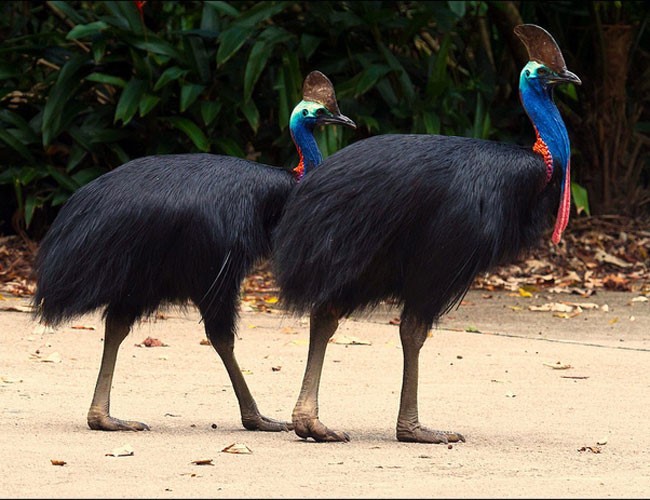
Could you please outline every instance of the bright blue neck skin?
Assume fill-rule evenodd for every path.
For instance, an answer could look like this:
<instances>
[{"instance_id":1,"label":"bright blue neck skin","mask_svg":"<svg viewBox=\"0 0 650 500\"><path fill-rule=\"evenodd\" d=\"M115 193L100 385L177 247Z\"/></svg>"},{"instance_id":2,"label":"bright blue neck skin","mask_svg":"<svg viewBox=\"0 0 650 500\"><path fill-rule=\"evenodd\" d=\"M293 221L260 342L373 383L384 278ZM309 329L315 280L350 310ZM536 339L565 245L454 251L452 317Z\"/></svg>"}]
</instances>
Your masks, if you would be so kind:
<instances>
[{"instance_id":1,"label":"bright blue neck skin","mask_svg":"<svg viewBox=\"0 0 650 500\"><path fill-rule=\"evenodd\" d=\"M304 166L304 174L306 174L313 168L319 165L322 161L322 156L314 137L313 132L316 122L316 117L315 113L317 109L322 108L321 104L308 101L301 101L294 109L290 118L290 132L293 140L298 150L298 153ZM304 113L305 109L307 112L306 116Z\"/></svg>"},{"instance_id":2,"label":"bright blue neck skin","mask_svg":"<svg viewBox=\"0 0 650 500\"><path fill-rule=\"evenodd\" d=\"M538 74L539 69L543 68L542 72L552 72L549 68L535 61L529 61L521 72L519 86L521 102L531 121L549 150L553 159L559 161L562 167L562 178L564 178L570 157L570 144L567 131L558 109L554 102L552 85L547 82L544 75Z\"/></svg>"}]
</instances>

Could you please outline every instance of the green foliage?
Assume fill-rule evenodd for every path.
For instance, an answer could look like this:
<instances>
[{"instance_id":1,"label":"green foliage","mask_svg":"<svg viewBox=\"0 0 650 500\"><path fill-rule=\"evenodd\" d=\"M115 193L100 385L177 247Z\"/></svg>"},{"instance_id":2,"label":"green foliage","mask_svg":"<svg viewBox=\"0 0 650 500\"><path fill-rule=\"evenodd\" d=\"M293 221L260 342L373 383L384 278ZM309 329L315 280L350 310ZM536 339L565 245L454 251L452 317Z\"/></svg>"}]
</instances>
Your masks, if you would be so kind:
<instances>
[{"instance_id":1,"label":"green foliage","mask_svg":"<svg viewBox=\"0 0 650 500\"><path fill-rule=\"evenodd\" d=\"M357 131L329 126L316 133L324 157L350 143L371 135L390 133L437 133L530 143L534 137L516 94L517 68L503 33L485 23L490 1L394 2L170 1L146 2L141 14L132 1L50 1L46 2L3 2L0 6L0 126L0 193L7 192L22 219L22 227L39 236L34 220L40 217L45 228L59 207L79 186L133 158L154 154L207 152L244 157L289 168L298 161L287 126L292 107L300 100L303 77L315 68L327 74L334 84L342 111L358 123Z\"/></svg>"},{"instance_id":2,"label":"green foliage","mask_svg":"<svg viewBox=\"0 0 650 500\"><path fill-rule=\"evenodd\" d=\"M428 133L441 132L486 137L490 135L489 96L472 71L448 70L452 58L465 59L453 28L475 2L217 2L146 2L141 16L134 2L49 1L44 3L14 2L3 4L0 28L6 41L0 50L0 123L1 185L10 186L25 227L29 227L39 210L58 206L81 185L134 157L179 152L209 152L252 157L267 163L289 166L298 161L287 129L289 112L300 99L302 80L311 69L320 69L334 81L342 108L362 126L355 138L395 131ZM350 131L330 128L317 135L325 157L355 139Z\"/></svg>"}]
</instances>

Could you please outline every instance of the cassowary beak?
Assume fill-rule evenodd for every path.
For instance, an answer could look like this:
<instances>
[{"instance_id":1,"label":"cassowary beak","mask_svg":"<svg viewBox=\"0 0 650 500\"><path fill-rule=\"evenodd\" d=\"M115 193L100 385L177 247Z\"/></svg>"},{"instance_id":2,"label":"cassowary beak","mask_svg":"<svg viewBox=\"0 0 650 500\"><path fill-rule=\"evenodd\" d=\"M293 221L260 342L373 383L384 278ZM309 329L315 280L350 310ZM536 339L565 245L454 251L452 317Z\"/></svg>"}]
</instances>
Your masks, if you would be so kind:
<instances>
[{"instance_id":1,"label":"cassowary beak","mask_svg":"<svg viewBox=\"0 0 650 500\"><path fill-rule=\"evenodd\" d=\"M355 129L357 128L355 122L346 116L342 114L334 114L331 116L323 115L318 117L316 121L318 125L330 124L334 124L343 125Z\"/></svg>"},{"instance_id":2,"label":"cassowary beak","mask_svg":"<svg viewBox=\"0 0 650 500\"><path fill-rule=\"evenodd\" d=\"M565 68L559 73L554 77L550 77L548 81L553 84L564 83L573 83L579 85L582 83L579 77L570 71Z\"/></svg>"}]
</instances>

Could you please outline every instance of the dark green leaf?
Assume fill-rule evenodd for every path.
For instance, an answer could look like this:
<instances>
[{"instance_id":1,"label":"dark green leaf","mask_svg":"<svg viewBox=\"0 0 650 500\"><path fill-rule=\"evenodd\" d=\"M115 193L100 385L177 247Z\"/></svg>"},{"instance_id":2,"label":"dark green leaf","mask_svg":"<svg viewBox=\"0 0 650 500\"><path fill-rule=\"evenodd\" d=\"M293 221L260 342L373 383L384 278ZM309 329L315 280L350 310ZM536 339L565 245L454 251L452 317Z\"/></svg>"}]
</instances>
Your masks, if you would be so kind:
<instances>
[{"instance_id":1,"label":"dark green leaf","mask_svg":"<svg viewBox=\"0 0 650 500\"><path fill-rule=\"evenodd\" d=\"M571 186L571 192L573 199L574 204L577 210L578 215L579 214L584 211L588 215L590 215L590 210L587 190L582 186L572 181Z\"/></svg>"},{"instance_id":2,"label":"dark green leaf","mask_svg":"<svg viewBox=\"0 0 650 500\"><path fill-rule=\"evenodd\" d=\"M465 15L466 7L466 1L453 1L449 0L448 3L451 10L455 15L459 17L459 18L464 16Z\"/></svg>"},{"instance_id":3,"label":"dark green leaf","mask_svg":"<svg viewBox=\"0 0 650 500\"><path fill-rule=\"evenodd\" d=\"M201 113L204 124L207 126L211 124L217 116L220 110L222 105L220 102L210 101L203 101L201 104Z\"/></svg>"},{"instance_id":4,"label":"dark green leaf","mask_svg":"<svg viewBox=\"0 0 650 500\"><path fill-rule=\"evenodd\" d=\"M209 151L210 147L209 141L201 129L192 121L183 117L166 117L161 119L163 120L184 133L185 133L199 150L205 152Z\"/></svg>"},{"instance_id":5,"label":"dark green leaf","mask_svg":"<svg viewBox=\"0 0 650 500\"><path fill-rule=\"evenodd\" d=\"M60 172L54 167L50 165L47 165L46 168L51 177L55 179L58 184L66 189L71 192L74 192L79 186L72 178L67 175Z\"/></svg>"},{"instance_id":6,"label":"dark green leaf","mask_svg":"<svg viewBox=\"0 0 650 500\"><path fill-rule=\"evenodd\" d=\"M239 15L239 11L233 6L226 2L222 1L205 1L204 4L215 10L220 13L233 17L237 17Z\"/></svg>"},{"instance_id":7,"label":"dark green leaf","mask_svg":"<svg viewBox=\"0 0 650 500\"><path fill-rule=\"evenodd\" d=\"M118 120L122 120L123 124L125 125L131 121L138 109L140 100L144 92L146 84L142 80L136 79L132 79L123 91L117 104L114 120L116 124Z\"/></svg>"},{"instance_id":8,"label":"dark green leaf","mask_svg":"<svg viewBox=\"0 0 650 500\"><path fill-rule=\"evenodd\" d=\"M85 55L79 55L70 59L61 69L58 74L56 82L50 92L43 111L42 132L44 145L49 145L52 139L57 136L60 131L63 111L68 104L69 99L74 95L82 79L81 70L87 59Z\"/></svg>"},{"instance_id":9,"label":"dark green leaf","mask_svg":"<svg viewBox=\"0 0 650 500\"><path fill-rule=\"evenodd\" d=\"M88 81L107 84L122 88L126 87L127 83L124 79L114 76L106 74L94 72L84 78Z\"/></svg>"},{"instance_id":10,"label":"dark green leaf","mask_svg":"<svg viewBox=\"0 0 650 500\"><path fill-rule=\"evenodd\" d=\"M287 7L293 4L293 2L257 2L254 6L246 11L241 13L235 22L241 26L253 27L279 13L283 11Z\"/></svg>"},{"instance_id":11,"label":"dark green leaf","mask_svg":"<svg viewBox=\"0 0 650 500\"><path fill-rule=\"evenodd\" d=\"M241 147L233 140L227 137L220 137L215 140L215 143L219 150L228 155L238 157L245 157L245 153Z\"/></svg>"},{"instance_id":12,"label":"dark green leaf","mask_svg":"<svg viewBox=\"0 0 650 500\"><path fill-rule=\"evenodd\" d=\"M248 100L240 107L249 124L255 133L256 133L259 127L260 119L260 115L258 110L253 100Z\"/></svg>"},{"instance_id":13,"label":"dark green leaf","mask_svg":"<svg viewBox=\"0 0 650 500\"><path fill-rule=\"evenodd\" d=\"M259 39L254 45L249 56L244 77L244 100L248 101L251 97L254 86L265 67L270 56L274 50L275 46L291 38L291 34L281 29L274 27L270 27L263 32Z\"/></svg>"},{"instance_id":14,"label":"dark green leaf","mask_svg":"<svg viewBox=\"0 0 650 500\"><path fill-rule=\"evenodd\" d=\"M81 24L77 25L66 35L66 39L77 39L82 38L93 35L104 30L108 28L108 24L102 21L98 21L87 24Z\"/></svg>"},{"instance_id":15,"label":"dark green leaf","mask_svg":"<svg viewBox=\"0 0 650 500\"><path fill-rule=\"evenodd\" d=\"M161 101L160 97L148 94L144 94L141 99L139 106L139 113L141 117L145 116Z\"/></svg>"},{"instance_id":16,"label":"dark green leaf","mask_svg":"<svg viewBox=\"0 0 650 500\"><path fill-rule=\"evenodd\" d=\"M302 52L306 60L309 60L323 40L321 37L317 37L309 34L303 33L300 38L300 43Z\"/></svg>"},{"instance_id":17,"label":"dark green leaf","mask_svg":"<svg viewBox=\"0 0 650 500\"><path fill-rule=\"evenodd\" d=\"M185 84L181 86L181 90L180 109L181 113L185 112L194 102L205 88L205 85L191 84Z\"/></svg>"},{"instance_id":18,"label":"dark green leaf","mask_svg":"<svg viewBox=\"0 0 650 500\"><path fill-rule=\"evenodd\" d=\"M84 24L86 20L85 20L83 16L78 13L67 1L54 0L47 2L49 6L62 13L70 20L77 24Z\"/></svg>"},{"instance_id":19,"label":"dark green leaf","mask_svg":"<svg viewBox=\"0 0 650 500\"><path fill-rule=\"evenodd\" d=\"M232 26L220 34L219 39L219 46L216 58L218 66L222 66L226 62L237 52L246 41L249 36L254 32L253 28L237 26Z\"/></svg>"},{"instance_id":20,"label":"dark green leaf","mask_svg":"<svg viewBox=\"0 0 650 500\"><path fill-rule=\"evenodd\" d=\"M154 86L153 91L157 91L162 88L170 82L177 80L185 76L189 71L176 66L172 66L164 71Z\"/></svg>"},{"instance_id":21,"label":"dark green leaf","mask_svg":"<svg viewBox=\"0 0 650 500\"><path fill-rule=\"evenodd\" d=\"M35 160L30 150L14 137L13 135L3 128L0 128L0 141L3 141L18 153L26 160L30 162L34 162Z\"/></svg>"},{"instance_id":22,"label":"dark green leaf","mask_svg":"<svg viewBox=\"0 0 650 500\"><path fill-rule=\"evenodd\" d=\"M83 159L87 155L87 151L82 147L76 144L72 148L69 157L68 162L66 166L66 172L71 172Z\"/></svg>"},{"instance_id":23,"label":"dark green leaf","mask_svg":"<svg viewBox=\"0 0 650 500\"><path fill-rule=\"evenodd\" d=\"M91 167L81 170L73 175L72 174L72 178L80 187L88 183L103 174L106 171L102 168L98 167Z\"/></svg>"},{"instance_id":24,"label":"dark green leaf","mask_svg":"<svg viewBox=\"0 0 650 500\"><path fill-rule=\"evenodd\" d=\"M39 203L35 194L29 193L25 200L24 212L25 226L29 228L36 208Z\"/></svg>"}]
</instances>

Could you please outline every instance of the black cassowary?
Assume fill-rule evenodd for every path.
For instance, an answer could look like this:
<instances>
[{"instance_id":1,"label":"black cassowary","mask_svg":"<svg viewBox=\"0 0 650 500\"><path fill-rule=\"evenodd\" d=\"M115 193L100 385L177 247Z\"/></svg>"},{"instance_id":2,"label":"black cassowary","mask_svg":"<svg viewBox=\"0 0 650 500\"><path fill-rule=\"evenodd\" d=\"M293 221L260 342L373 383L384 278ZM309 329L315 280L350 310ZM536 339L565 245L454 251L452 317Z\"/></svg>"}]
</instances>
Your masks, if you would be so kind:
<instances>
[{"instance_id":1,"label":"black cassowary","mask_svg":"<svg viewBox=\"0 0 650 500\"><path fill-rule=\"evenodd\" d=\"M297 435L319 441L349 441L347 433L328 429L318 417L318 390L327 343L338 327L338 320L356 310L370 309L386 298L401 303L400 337L403 348L404 370L396 433L399 441L437 443L465 441L461 433L428 429L420 424L417 401L419 352L434 322L462 299L477 274L510 260L537 243L556 209L558 212L553 239L557 244L568 220L570 197L569 165L570 151L568 134L553 99L553 86L563 82L581 83L578 77L567 70L561 53L551 35L535 25L520 25L514 31L528 48L530 60L520 74L520 97L538 137L532 149L497 142L447 136L409 135L384 135L362 140L335 153L291 193L275 235L274 258L276 276L281 292L281 301L291 313L311 313L309 354L302 386L292 417Z\"/></svg>"},{"instance_id":2,"label":"black cassowary","mask_svg":"<svg viewBox=\"0 0 650 500\"><path fill-rule=\"evenodd\" d=\"M331 82L321 73L316 71L308 74L303 87L303 100L294 108L290 121L291 134L299 153L300 163L293 173L285 169L227 156L206 154L188 154L145 157L128 162L79 189L63 207L40 245L35 267L37 286L34 301L37 316L43 323L52 325L98 309L103 309L105 328L103 355L93 399L87 417L89 428L97 430L144 430L149 428L142 422L121 420L110 416L110 391L119 346L137 320L148 317L162 305L194 303L200 310L206 333L224 364L239 402L242 422L246 429L270 431L289 430L292 425L261 416L240 370L233 351L241 282L254 265L271 253L271 232L278 221L288 194L302 174L321 162L322 158L313 134L314 126L321 124L339 124L355 127L354 122L340 113Z\"/></svg>"}]
</instances>

